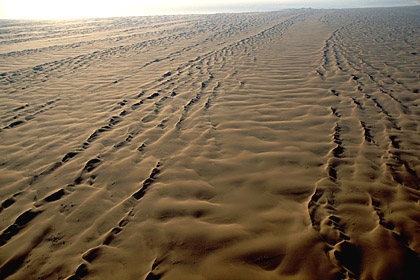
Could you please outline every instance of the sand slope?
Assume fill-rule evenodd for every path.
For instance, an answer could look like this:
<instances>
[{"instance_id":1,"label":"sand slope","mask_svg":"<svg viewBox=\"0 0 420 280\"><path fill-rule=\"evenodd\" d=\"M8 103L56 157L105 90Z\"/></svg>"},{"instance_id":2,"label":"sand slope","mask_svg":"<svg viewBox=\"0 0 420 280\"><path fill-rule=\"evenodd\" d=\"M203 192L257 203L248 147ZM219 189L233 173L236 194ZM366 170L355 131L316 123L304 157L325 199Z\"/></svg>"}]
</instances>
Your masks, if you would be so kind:
<instances>
[{"instance_id":1,"label":"sand slope","mask_svg":"<svg viewBox=\"0 0 420 280\"><path fill-rule=\"evenodd\" d=\"M0 279L357 279L407 279L420 272L420 7L386 9L324 10L290 10L267 13L231 14L98 19L49 22L0 20L0 155Z\"/></svg>"}]
</instances>

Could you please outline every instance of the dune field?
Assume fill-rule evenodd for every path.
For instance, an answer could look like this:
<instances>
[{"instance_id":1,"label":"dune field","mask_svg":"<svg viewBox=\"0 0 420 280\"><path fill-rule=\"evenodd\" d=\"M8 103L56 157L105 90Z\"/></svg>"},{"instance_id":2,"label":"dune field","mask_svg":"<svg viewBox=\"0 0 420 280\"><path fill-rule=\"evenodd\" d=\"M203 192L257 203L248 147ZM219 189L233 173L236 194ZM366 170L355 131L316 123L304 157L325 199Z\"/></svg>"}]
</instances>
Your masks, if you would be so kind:
<instances>
[{"instance_id":1,"label":"dune field","mask_svg":"<svg viewBox=\"0 0 420 280\"><path fill-rule=\"evenodd\" d=\"M276 12L88 19L57 21L0 20L0 279L189 279L193 280L218 279L417 279L420 270L420 6L411 7L337 10L293 9Z\"/></svg>"}]
</instances>

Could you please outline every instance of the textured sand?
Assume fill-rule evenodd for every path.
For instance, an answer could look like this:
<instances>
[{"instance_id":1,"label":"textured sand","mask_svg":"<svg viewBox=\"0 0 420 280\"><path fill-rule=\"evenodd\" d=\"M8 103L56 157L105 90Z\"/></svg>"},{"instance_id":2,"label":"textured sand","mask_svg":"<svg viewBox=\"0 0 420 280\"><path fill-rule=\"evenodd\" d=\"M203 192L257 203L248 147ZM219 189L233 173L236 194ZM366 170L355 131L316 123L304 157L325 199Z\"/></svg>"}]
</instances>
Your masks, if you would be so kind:
<instances>
[{"instance_id":1,"label":"textured sand","mask_svg":"<svg viewBox=\"0 0 420 280\"><path fill-rule=\"evenodd\" d=\"M405 8L338 10L290 10L268 13L230 14L100 19L50 22L0 20L0 206L0 279L231 279L408 279L420 273L420 12L419 6Z\"/></svg>"}]
</instances>

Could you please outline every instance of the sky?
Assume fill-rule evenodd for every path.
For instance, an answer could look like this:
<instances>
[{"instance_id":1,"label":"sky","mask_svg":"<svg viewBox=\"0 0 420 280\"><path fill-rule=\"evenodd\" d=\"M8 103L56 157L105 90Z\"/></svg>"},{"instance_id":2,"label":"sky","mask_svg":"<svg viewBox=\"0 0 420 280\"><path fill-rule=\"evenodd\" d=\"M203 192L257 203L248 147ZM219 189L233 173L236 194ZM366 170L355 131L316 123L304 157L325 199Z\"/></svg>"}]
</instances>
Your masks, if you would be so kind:
<instances>
[{"instance_id":1,"label":"sky","mask_svg":"<svg viewBox=\"0 0 420 280\"><path fill-rule=\"evenodd\" d=\"M59 19L124 16L160 15L165 14L217 13L222 12L268 11L289 8L341 8L364 7L380 7L420 5L420 1L410 0L346 0L342 1L332 0L262 0L258 1L254 0L198 0L194 1L188 0L0 0L0 19Z\"/></svg>"}]
</instances>

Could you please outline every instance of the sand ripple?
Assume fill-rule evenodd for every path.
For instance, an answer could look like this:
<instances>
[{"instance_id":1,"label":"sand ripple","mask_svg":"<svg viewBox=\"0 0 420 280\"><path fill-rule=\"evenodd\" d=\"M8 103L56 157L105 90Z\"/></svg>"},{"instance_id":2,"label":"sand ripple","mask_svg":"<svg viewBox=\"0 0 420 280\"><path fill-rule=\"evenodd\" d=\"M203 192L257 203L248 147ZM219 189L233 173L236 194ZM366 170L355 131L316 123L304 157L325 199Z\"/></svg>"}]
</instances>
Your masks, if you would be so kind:
<instances>
[{"instance_id":1,"label":"sand ripple","mask_svg":"<svg viewBox=\"0 0 420 280\"><path fill-rule=\"evenodd\" d=\"M420 8L339 10L292 10L264 13L119 18L53 22L0 21L0 54L1 112L0 117L0 279L390 279L407 279L419 273L420 235L420 95Z\"/></svg>"}]
</instances>

